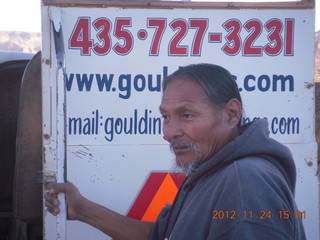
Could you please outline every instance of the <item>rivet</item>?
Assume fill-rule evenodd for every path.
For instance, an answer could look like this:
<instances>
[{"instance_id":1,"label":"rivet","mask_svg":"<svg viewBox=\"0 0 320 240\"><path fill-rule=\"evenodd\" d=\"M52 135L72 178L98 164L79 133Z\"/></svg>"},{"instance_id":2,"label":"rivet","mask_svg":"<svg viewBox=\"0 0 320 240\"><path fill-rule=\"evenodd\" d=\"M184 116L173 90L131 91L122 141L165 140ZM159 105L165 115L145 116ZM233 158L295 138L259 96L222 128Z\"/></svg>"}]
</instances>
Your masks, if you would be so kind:
<instances>
[{"instance_id":1,"label":"rivet","mask_svg":"<svg viewBox=\"0 0 320 240\"><path fill-rule=\"evenodd\" d=\"M311 167L313 166L313 162L312 161L308 161L307 164L310 168Z\"/></svg>"}]
</instances>

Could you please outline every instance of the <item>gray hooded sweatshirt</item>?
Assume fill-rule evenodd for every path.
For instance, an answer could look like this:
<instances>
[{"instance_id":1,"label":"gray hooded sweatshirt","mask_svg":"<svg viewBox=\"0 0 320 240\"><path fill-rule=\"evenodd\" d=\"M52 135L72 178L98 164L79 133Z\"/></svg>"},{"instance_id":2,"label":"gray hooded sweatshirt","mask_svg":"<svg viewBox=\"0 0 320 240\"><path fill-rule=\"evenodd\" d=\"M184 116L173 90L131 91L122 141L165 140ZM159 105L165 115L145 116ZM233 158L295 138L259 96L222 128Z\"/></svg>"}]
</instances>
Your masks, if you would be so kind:
<instances>
[{"instance_id":1,"label":"gray hooded sweatshirt","mask_svg":"<svg viewBox=\"0 0 320 240\"><path fill-rule=\"evenodd\" d=\"M242 127L240 136L228 144L210 159L194 169L192 173L188 175L178 192L173 205L163 209L149 234L149 239L196 240L206 239L219 240L256 240L299 240L306 239L301 219L294 200L294 193L296 177L296 171L292 155L288 148L273 139L269 138L268 124L266 120L262 119Z\"/></svg>"}]
</instances>

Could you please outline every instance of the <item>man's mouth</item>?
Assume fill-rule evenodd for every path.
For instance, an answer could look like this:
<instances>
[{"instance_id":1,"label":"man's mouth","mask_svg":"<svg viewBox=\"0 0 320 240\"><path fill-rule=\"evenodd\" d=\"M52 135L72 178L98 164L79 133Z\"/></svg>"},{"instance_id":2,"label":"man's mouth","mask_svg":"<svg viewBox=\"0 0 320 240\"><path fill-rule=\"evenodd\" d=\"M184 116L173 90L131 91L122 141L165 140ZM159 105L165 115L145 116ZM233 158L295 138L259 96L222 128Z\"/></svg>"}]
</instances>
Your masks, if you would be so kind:
<instances>
[{"instance_id":1,"label":"man's mouth","mask_svg":"<svg viewBox=\"0 0 320 240\"><path fill-rule=\"evenodd\" d=\"M175 152L173 153L178 154L186 152L190 150L191 149L193 149L192 145L193 144L188 142L182 141L173 141L172 143L171 141L170 148Z\"/></svg>"},{"instance_id":2,"label":"man's mouth","mask_svg":"<svg viewBox=\"0 0 320 240\"><path fill-rule=\"evenodd\" d=\"M180 147L173 147L173 151L177 154L188 151L189 149L190 148L185 146L185 147L178 146Z\"/></svg>"}]
</instances>

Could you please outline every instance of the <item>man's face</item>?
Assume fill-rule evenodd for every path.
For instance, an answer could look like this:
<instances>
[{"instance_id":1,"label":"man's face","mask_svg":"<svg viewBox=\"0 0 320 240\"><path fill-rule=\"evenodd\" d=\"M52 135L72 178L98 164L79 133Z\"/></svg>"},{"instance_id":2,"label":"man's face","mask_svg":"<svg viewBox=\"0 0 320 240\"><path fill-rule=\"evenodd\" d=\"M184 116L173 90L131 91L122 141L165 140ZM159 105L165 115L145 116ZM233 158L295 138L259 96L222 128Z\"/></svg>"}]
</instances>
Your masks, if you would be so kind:
<instances>
[{"instance_id":1,"label":"man's face","mask_svg":"<svg viewBox=\"0 0 320 240\"><path fill-rule=\"evenodd\" d=\"M186 168L195 162L200 161L206 161L224 146L230 140L231 130L227 120L227 116L225 110L218 107L210 103L202 88L194 81L187 79L176 79L169 83L163 95L160 107L160 111L164 119L163 128L164 137L170 144L171 148L175 154L177 165L181 167Z\"/></svg>"}]
</instances>

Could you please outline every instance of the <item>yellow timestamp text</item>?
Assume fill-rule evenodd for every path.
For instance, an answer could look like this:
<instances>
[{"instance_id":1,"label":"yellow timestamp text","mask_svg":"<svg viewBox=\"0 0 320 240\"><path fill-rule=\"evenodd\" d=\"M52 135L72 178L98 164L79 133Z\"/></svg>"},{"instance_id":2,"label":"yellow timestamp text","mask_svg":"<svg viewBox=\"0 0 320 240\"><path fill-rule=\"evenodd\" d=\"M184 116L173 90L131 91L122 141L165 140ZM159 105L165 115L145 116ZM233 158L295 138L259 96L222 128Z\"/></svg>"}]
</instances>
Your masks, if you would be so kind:
<instances>
[{"instance_id":1,"label":"yellow timestamp text","mask_svg":"<svg viewBox=\"0 0 320 240\"><path fill-rule=\"evenodd\" d=\"M233 210L227 211L219 210L216 210L212 211L212 219L229 219L233 220L242 218L243 219L270 219L274 218L285 219L293 219L291 218L300 219L306 219L306 211L299 211L291 212L287 210L282 210L276 211L266 210L254 211L250 210L242 211L237 211Z\"/></svg>"}]
</instances>

